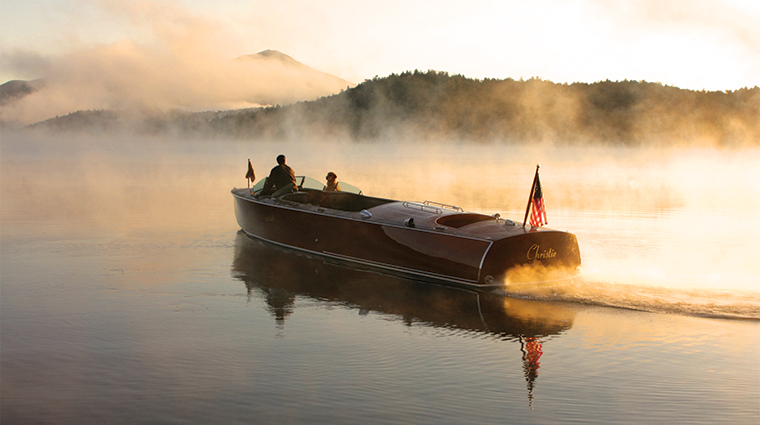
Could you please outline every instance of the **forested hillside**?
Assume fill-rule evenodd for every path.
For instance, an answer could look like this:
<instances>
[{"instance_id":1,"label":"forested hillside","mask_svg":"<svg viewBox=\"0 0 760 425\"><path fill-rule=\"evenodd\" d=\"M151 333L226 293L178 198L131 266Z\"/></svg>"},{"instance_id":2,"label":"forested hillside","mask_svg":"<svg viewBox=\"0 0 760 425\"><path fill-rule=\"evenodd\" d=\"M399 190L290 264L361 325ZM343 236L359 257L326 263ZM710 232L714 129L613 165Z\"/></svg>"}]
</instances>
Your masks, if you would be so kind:
<instances>
[{"instance_id":1,"label":"forested hillside","mask_svg":"<svg viewBox=\"0 0 760 425\"><path fill-rule=\"evenodd\" d=\"M327 137L360 140L408 138L412 140L458 140L518 143L544 141L563 143L587 142L617 144L696 144L729 146L760 145L760 88L756 87L727 92L692 91L655 83L633 81L562 84L537 79L523 80L479 80L433 71L424 72L414 71L370 80L336 95L290 105L247 110L197 114L179 113L143 118L138 131L146 133L179 132L186 135L255 138ZM78 112L82 117L51 120L36 126L50 128L73 128L90 113Z\"/></svg>"}]
</instances>

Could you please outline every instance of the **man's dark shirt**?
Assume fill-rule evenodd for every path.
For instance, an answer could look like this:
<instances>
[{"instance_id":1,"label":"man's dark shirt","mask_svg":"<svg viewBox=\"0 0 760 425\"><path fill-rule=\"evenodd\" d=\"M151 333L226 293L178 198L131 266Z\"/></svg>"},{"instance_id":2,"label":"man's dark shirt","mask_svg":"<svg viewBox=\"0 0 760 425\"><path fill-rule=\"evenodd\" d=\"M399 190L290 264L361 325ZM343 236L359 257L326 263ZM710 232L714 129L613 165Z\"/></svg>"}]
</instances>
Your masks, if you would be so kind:
<instances>
[{"instance_id":1,"label":"man's dark shirt","mask_svg":"<svg viewBox=\"0 0 760 425\"><path fill-rule=\"evenodd\" d=\"M281 164L272 169L263 189L262 193L266 195L271 194L280 189L292 183L295 187L296 183L295 174L292 168L285 164Z\"/></svg>"}]
</instances>

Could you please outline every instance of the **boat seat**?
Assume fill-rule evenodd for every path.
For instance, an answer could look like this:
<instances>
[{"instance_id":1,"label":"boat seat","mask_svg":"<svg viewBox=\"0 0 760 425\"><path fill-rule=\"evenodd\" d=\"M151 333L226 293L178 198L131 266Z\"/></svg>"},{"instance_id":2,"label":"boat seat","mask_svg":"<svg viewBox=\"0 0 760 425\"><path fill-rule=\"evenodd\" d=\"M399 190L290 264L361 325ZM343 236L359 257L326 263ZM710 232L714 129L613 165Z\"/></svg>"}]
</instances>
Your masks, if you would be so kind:
<instances>
[{"instance_id":1,"label":"boat seat","mask_svg":"<svg viewBox=\"0 0 760 425\"><path fill-rule=\"evenodd\" d=\"M345 192L323 192L320 201L320 205L324 207L346 211L358 211L362 208L356 209L355 204L357 195Z\"/></svg>"},{"instance_id":2,"label":"boat seat","mask_svg":"<svg viewBox=\"0 0 760 425\"><path fill-rule=\"evenodd\" d=\"M295 193L290 193L282 195L279 199L295 202L302 203L309 203L309 194L306 192L293 192Z\"/></svg>"},{"instance_id":3,"label":"boat seat","mask_svg":"<svg viewBox=\"0 0 760 425\"><path fill-rule=\"evenodd\" d=\"M456 228L460 228L470 224L476 223L482 221L490 220L494 220L494 218L490 216L482 214L468 213L463 213L459 214L454 214L440 217L436 221L437 224Z\"/></svg>"},{"instance_id":4,"label":"boat seat","mask_svg":"<svg viewBox=\"0 0 760 425\"><path fill-rule=\"evenodd\" d=\"M336 193L330 195L329 200L330 208L342 210L351 210L349 207L349 199L352 197L348 194Z\"/></svg>"}]
</instances>

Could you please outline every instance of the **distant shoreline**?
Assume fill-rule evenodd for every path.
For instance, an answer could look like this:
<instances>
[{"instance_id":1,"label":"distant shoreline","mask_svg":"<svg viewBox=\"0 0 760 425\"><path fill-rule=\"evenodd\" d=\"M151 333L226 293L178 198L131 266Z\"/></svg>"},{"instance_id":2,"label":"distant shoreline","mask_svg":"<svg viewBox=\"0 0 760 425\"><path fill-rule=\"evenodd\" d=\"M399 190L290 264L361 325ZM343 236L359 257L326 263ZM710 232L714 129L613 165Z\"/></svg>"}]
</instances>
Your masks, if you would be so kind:
<instances>
[{"instance_id":1,"label":"distant shoreline","mask_svg":"<svg viewBox=\"0 0 760 425\"><path fill-rule=\"evenodd\" d=\"M523 80L480 80L434 71L415 71L369 80L334 95L288 105L209 112L166 111L160 112L101 110L78 111L23 127L28 129L61 132L87 132L166 136L259 139L326 138L355 141L367 141L387 139L432 140L521 143L556 142L565 144L592 143L619 145L690 145L735 147L760 145L760 86L725 92L691 91L656 83L632 81L562 84L537 79ZM7 122L2 127L13 128Z\"/></svg>"}]
</instances>

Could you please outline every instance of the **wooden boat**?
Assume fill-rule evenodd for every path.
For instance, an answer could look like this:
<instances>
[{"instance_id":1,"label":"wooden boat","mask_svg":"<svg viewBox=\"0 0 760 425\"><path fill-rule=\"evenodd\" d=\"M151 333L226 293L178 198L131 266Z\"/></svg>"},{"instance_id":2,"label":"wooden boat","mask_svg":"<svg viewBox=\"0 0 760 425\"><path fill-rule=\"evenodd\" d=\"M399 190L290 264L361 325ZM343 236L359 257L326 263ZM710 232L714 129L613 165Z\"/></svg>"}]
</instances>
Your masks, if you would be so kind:
<instances>
[{"instance_id":1,"label":"wooden boat","mask_svg":"<svg viewBox=\"0 0 760 425\"><path fill-rule=\"evenodd\" d=\"M276 244L363 266L367 266L413 277L471 287L497 287L516 283L562 279L576 274L581 262L577 239L572 233L542 228L524 227L502 217L464 211L462 208L430 201L420 202L400 201L363 195L359 189L341 181L341 192L326 192L323 185L315 179L301 176L297 178L298 191L273 198L259 195L263 185L263 179L252 188L232 189L237 221L246 234Z\"/></svg>"}]
</instances>

